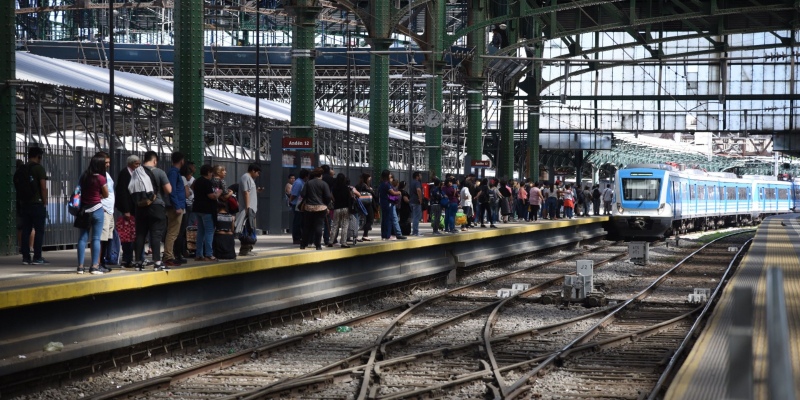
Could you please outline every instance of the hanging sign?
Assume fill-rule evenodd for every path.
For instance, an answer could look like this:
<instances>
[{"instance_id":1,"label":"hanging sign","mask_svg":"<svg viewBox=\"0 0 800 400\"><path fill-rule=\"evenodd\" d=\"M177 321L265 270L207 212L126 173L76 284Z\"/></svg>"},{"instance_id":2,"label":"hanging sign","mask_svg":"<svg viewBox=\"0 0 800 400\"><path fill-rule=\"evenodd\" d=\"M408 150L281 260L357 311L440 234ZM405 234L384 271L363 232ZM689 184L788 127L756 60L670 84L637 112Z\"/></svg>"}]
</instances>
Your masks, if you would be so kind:
<instances>
[{"instance_id":1,"label":"hanging sign","mask_svg":"<svg viewBox=\"0 0 800 400\"><path fill-rule=\"evenodd\" d=\"M282 148L285 150L312 150L313 148L312 138L299 138L283 137L282 140Z\"/></svg>"},{"instance_id":2,"label":"hanging sign","mask_svg":"<svg viewBox=\"0 0 800 400\"><path fill-rule=\"evenodd\" d=\"M489 160L471 160L470 165L471 167L476 168L490 168L491 166L491 161Z\"/></svg>"}]
</instances>

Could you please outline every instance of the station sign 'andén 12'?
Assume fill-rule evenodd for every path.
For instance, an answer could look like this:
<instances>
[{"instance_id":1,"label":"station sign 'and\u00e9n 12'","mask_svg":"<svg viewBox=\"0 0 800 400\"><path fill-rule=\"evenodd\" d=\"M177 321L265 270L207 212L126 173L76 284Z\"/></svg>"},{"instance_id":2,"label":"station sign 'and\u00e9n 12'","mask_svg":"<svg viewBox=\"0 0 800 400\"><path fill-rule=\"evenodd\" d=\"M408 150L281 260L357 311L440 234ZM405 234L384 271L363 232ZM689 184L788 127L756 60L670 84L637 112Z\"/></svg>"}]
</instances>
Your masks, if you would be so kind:
<instances>
[{"instance_id":1,"label":"station sign 'and\u00e9n 12'","mask_svg":"<svg viewBox=\"0 0 800 400\"><path fill-rule=\"evenodd\" d=\"M312 138L303 138L283 137L282 140L282 148L286 150L313 150L313 145Z\"/></svg>"}]
</instances>

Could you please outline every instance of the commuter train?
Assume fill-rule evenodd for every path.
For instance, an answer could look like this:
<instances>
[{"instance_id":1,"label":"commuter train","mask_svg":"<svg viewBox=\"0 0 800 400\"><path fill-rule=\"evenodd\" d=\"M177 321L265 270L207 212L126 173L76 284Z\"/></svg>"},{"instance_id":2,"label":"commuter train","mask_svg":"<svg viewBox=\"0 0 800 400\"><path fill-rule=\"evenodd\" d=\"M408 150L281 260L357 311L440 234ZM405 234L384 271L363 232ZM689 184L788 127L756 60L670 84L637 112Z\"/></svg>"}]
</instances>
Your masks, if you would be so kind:
<instances>
[{"instance_id":1,"label":"commuter train","mask_svg":"<svg viewBox=\"0 0 800 400\"><path fill-rule=\"evenodd\" d=\"M618 171L614 184L614 196L611 219L616 233L625 238L660 238L695 230L705 230L728 226L741 226L758 224L766 215L793 212L800 207L800 180L781 181L771 176L753 176L747 175L740 177L732 173L707 172L699 170L680 170L669 165L634 165Z\"/></svg>"}]
</instances>

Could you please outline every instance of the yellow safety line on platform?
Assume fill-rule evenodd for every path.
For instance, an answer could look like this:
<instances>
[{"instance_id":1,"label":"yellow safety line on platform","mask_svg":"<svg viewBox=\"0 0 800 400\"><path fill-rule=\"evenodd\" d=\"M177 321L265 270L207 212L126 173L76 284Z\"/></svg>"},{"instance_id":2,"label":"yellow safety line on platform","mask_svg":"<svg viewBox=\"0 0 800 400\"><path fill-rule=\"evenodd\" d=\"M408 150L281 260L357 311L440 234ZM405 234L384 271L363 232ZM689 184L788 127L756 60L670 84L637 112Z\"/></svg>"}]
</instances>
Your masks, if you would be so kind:
<instances>
[{"instance_id":1,"label":"yellow safety line on platform","mask_svg":"<svg viewBox=\"0 0 800 400\"><path fill-rule=\"evenodd\" d=\"M542 230L587 224L607 220L608 216L538 223L464 232L417 238L413 240L398 240L358 245L347 249L337 248L326 248L322 251L315 250L313 245L304 251L298 248L274 250L269 250L270 255L246 259L242 259L188 267L179 267L166 272L145 271L139 272L113 273L97 277L91 276L84 279L0 291L0 309L16 307L52 301L69 299L110 292L140 289L155 286L266 270L384 253L392 251L412 249L427 246L483 239L513 234L521 234Z\"/></svg>"}]
</instances>

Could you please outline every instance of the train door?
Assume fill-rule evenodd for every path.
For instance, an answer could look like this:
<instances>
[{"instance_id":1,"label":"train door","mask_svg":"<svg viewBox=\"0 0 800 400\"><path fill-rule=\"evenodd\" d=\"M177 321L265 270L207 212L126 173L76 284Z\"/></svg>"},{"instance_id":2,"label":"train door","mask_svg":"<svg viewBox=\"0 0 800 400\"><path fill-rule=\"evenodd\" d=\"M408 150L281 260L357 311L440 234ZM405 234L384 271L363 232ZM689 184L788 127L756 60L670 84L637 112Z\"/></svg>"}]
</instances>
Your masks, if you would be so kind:
<instances>
[{"instance_id":1,"label":"train door","mask_svg":"<svg viewBox=\"0 0 800 400\"><path fill-rule=\"evenodd\" d=\"M673 216L673 220L681 219L682 212L683 196L684 198L681 188L681 183L673 179L670 182L671 186L670 190L672 194Z\"/></svg>"}]
</instances>

